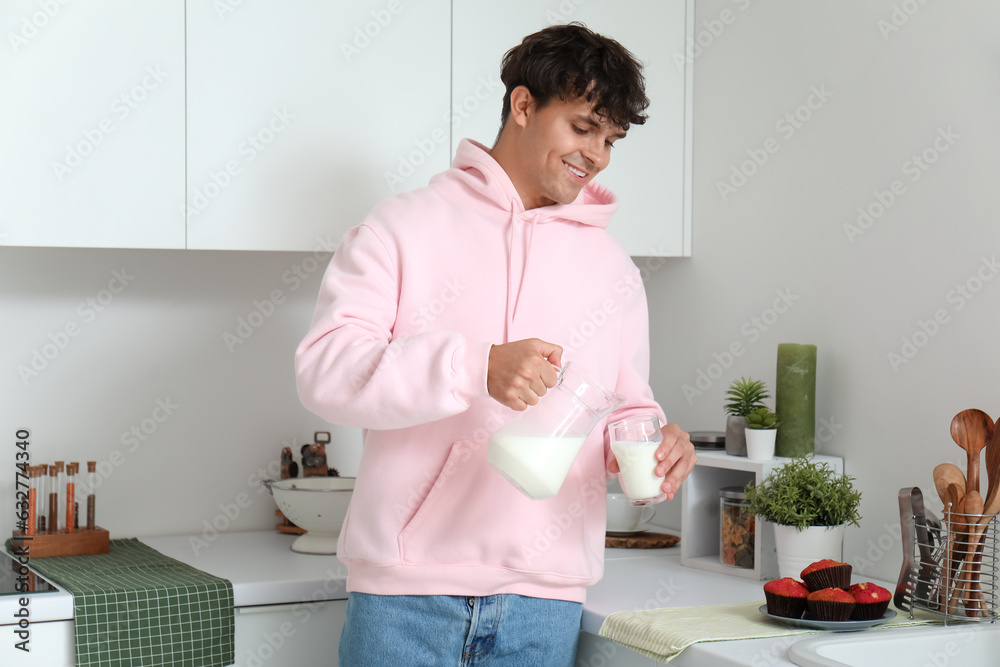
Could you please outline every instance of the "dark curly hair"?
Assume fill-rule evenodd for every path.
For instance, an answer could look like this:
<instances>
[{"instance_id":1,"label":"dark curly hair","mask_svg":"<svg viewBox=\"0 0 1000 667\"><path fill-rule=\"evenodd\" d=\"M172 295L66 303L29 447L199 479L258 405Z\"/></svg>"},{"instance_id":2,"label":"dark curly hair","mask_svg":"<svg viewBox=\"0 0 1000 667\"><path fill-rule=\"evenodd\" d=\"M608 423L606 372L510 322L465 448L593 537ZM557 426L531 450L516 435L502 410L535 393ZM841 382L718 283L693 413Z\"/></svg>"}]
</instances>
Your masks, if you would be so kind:
<instances>
[{"instance_id":1,"label":"dark curly hair","mask_svg":"<svg viewBox=\"0 0 1000 667\"><path fill-rule=\"evenodd\" d=\"M633 54L615 40L595 33L580 22L554 25L525 37L519 45L510 49L502 59L501 78L506 87L501 116L501 133L510 113L510 98L512 89L524 85L541 107L545 106L554 96L567 101L582 98L594 104L594 113L626 131L631 124L642 125L647 117L644 112L649 104L644 88L642 65Z\"/></svg>"}]
</instances>

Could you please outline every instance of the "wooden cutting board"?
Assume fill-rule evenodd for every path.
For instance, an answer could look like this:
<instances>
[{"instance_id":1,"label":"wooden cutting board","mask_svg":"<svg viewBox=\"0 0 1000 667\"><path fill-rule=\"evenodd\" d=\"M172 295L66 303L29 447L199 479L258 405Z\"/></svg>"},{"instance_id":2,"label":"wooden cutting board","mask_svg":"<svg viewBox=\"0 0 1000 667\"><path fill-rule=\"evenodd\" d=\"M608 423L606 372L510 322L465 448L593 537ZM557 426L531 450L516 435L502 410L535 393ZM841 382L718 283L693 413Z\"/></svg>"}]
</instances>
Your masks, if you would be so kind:
<instances>
[{"instance_id":1,"label":"wooden cutting board","mask_svg":"<svg viewBox=\"0 0 1000 667\"><path fill-rule=\"evenodd\" d=\"M680 542L680 537L675 535L659 533L647 532L630 536L616 536L606 535L605 547L609 548L668 548L676 545Z\"/></svg>"}]
</instances>

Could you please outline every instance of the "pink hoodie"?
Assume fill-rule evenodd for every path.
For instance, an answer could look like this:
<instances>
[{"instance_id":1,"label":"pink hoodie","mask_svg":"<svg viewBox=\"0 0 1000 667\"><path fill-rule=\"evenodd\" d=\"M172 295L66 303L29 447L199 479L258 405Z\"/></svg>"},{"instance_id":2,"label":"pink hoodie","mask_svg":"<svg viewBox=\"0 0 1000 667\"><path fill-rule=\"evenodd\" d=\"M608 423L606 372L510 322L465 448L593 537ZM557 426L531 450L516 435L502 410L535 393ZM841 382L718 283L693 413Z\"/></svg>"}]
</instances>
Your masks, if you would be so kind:
<instances>
[{"instance_id":1,"label":"pink hoodie","mask_svg":"<svg viewBox=\"0 0 1000 667\"><path fill-rule=\"evenodd\" d=\"M605 229L618 204L615 196L599 184L589 183L574 203L525 210L510 178L482 145L461 141L452 168L432 178L428 187L394 197L378 205L363 223L347 232L324 277L311 328L296 352L298 391L304 406L330 422L364 428L364 444L355 490L338 545L338 557L349 566L347 590L378 594L488 595L506 593L583 602L587 588L603 574L607 445L605 423L638 412L654 412L666 423L648 385L648 312L642 283L632 259ZM518 414L487 395L486 378L490 345L534 337L564 346L562 361L574 361L604 386L626 396L629 402L592 431L558 495L547 500L529 500L491 468L485 455L488 436Z\"/></svg>"}]
</instances>

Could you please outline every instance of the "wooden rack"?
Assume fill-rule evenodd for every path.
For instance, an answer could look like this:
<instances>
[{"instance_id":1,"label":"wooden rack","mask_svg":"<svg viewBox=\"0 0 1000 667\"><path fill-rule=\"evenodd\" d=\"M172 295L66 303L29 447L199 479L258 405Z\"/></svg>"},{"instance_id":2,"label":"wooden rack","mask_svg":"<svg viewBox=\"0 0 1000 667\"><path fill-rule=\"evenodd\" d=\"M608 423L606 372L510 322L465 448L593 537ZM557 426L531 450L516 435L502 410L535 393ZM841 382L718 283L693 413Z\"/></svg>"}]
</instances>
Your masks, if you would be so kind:
<instances>
[{"instance_id":1,"label":"wooden rack","mask_svg":"<svg viewBox=\"0 0 1000 667\"><path fill-rule=\"evenodd\" d=\"M108 553L110 540L109 531L99 527L91 529L84 528L71 531L64 530L53 532L39 533L29 536L20 531L14 531L12 536L14 549L25 547L30 558L38 558L54 556L97 554Z\"/></svg>"}]
</instances>

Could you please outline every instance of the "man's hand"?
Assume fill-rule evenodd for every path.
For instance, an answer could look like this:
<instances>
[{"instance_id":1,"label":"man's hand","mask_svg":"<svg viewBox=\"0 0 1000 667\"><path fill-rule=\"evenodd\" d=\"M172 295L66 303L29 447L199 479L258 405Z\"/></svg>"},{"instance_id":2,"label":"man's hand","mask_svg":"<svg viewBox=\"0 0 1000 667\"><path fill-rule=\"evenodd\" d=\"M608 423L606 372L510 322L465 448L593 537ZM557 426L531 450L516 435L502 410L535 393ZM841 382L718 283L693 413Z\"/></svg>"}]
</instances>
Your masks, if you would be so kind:
<instances>
[{"instance_id":1,"label":"man's hand","mask_svg":"<svg viewBox=\"0 0 1000 667\"><path fill-rule=\"evenodd\" d=\"M560 365L562 350L560 346L536 338L532 338L494 346L490 349L487 382L488 394L502 404L515 410L523 411L530 405L535 405L548 389L556 385L558 375L555 366Z\"/></svg>"},{"instance_id":2,"label":"man's hand","mask_svg":"<svg viewBox=\"0 0 1000 667\"><path fill-rule=\"evenodd\" d=\"M661 429L663 440L657 449L655 455L659 462L655 469L656 476L665 475L665 479L661 486L662 491L667 494L667 499L672 500L680 485L694 467L697 457L689 436L676 423L669 423ZM620 473L620 468L616 459L612 457L607 469L611 473Z\"/></svg>"}]
</instances>

